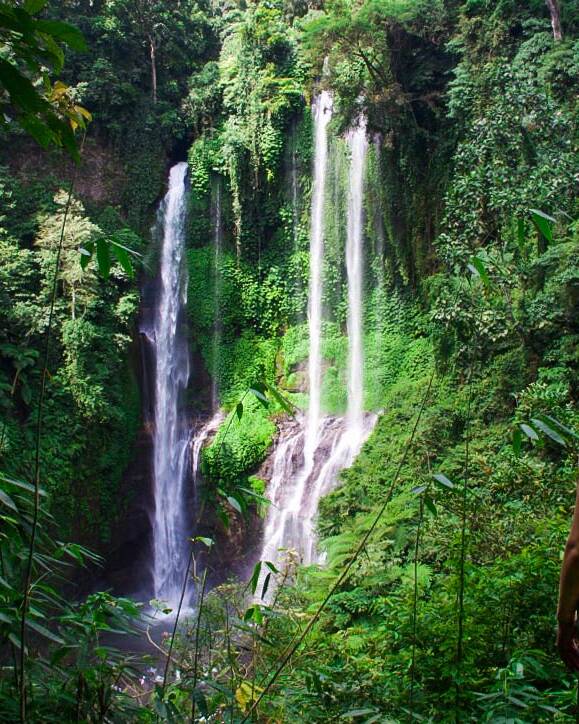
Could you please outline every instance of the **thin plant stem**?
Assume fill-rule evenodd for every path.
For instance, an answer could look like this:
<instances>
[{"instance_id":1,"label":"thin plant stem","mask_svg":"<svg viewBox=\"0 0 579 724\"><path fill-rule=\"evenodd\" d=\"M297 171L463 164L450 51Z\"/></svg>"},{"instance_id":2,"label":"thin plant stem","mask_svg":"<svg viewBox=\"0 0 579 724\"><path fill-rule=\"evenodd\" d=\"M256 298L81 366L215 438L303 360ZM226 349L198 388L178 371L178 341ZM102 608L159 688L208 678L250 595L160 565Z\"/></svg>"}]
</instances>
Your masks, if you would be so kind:
<instances>
[{"instance_id":1,"label":"thin plant stem","mask_svg":"<svg viewBox=\"0 0 579 724\"><path fill-rule=\"evenodd\" d=\"M461 520L461 541L459 571L458 612L458 616L456 658L457 670L455 704L455 720L459 722L459 713L461 694L461 680L463 657L464 629L464 607L465 585L466 543L467 533L468 505L469 468L471 408L472 402L472 369L467 383L469 387L467 410L467 416L465 430L465 456L463 480Z\"/></svg>"},{"instance_id":2,"label":"thin plant stem","mask_svg":"<svg viewBox=\"0 0 579 724\"><path fill-rule=\"evenodd\" d=\"M180 616L189 578L189 575L192 563L194 559L194 549L192 544L182 588L175 621L173 628L169 650L165 666L163 679L162 690L163 694L166 687L169 666L171 661L175 638Z\"/></svg>"},{"instance_id":3,"label":"thin plant stem","mask_svg":"<svg viewBox=\"0 0 579 724\"><path fill-rule=\"evenodd\" d=\"M26 682L26 633L27 617L30 601L33 566L40 509L41 438L42 434L45 393L51 343L51 337L58 286L59 271L67 220L71 205L75 178L70 183L57 249L51 293L48 321L45 333L43 360L35 433L35 450L32 480L34 488L32 521L24 581L20 628L20 663L19 706L20 720L23 724L26 720L27 689Z\"/></svg>"},{"instance_id":4,"label":"thin plant stem","mask_svg":"<svg viewBox=\"0 0 579 724\"><path fill-rule=\"evenodd\" d=\"M235 677L231 649L230 629L229 612L229 605L227 601L225 602L226 636L226 645L228 661L230 669L230 687L231 693L230 716L230 724L233 724L234 713L233 696L234 681Z\"/></svg>"},{"instance_id":5,"label":"thin plant stem","mask_svg":"<svg viewBox=\"0 0 579 724\"><path fill-rule=\"evenodd\" d=\"M422 494L420 497L419 516L416 533L413 565L414 569L413 613L412 614L412 643L411 666L410 699L410 704L411 716L413 716L414 696L416 665L417 631L418 613L418 565L420 537L424 513L424 500Z\"/></svg>"},{"instance_id":6,"label":"thin plant stem","mask_svg":"<svg viewBox=\"0 0 579 724\"><path fill-rule=\"evenodd\" d=\"M198 674L199 652L199 645L201 618L202 616L207 576L207 568L205 568L203 572L201 589L196 620L195 637L194 659L193 674L193 685L192 708L191 724L194 724L196 709L196 700L195 691L197 686Z\"/></svg>"}]
</instances>

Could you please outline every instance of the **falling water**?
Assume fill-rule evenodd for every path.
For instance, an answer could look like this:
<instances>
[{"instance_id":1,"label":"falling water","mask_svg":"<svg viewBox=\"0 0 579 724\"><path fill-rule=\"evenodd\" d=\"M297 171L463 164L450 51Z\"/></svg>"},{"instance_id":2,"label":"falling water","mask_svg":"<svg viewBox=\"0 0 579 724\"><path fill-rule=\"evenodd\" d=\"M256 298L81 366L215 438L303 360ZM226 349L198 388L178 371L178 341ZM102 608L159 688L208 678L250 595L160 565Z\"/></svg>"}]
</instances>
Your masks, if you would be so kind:
<instances>
[{"instance_id":1,"label":"falling water","mask_svg":"<svg viewBox=\"0 0 579 724\"><path fill-rule=\"evenodd\" d=\"M153 572L155 597L174 605L178 602L185 572L187 556L186 542L187 536L185 494L185 484L188 474L189 450L189 436L180 404L189 379L189 357L186 336L184 332L184 313L187 296L187 280L184 268L187 163L179 163L170 170L169 189L159 211L159 221L163 231L160 265L160 287L154 327L154 343L156 364L154 426L154 475L155 509L153 528L154 558Z\"/></svg>"},{"instance_id":2,"label":"falling water","mask_svg":"<svg viewBox=\"0 0 579 724\"><path fill-rule=\"evenodd\" d=\"M324 224L324 208L328 151L327 129L332 113L332 96L326 91L322 91L314 102L315 139L311 221L310 264L309 298L308 305L309 345L308 377L309 381L309 402L304 441L304 454L306 463L313 461L313 455L317 444L321 405L322 360L321 353L322 321L322 275Z\"/></svg>"},{"instance_id":3,"label":"falling water","mask_svg":"<svg viewBox=\"0 0 579 724\"><path fill-rule=\"evenodd\" d=\"M314 469L314 456L319 440L321 405L322 364L321 348L322 326L322 281L324 241L324 208L328 152L327 128L332 115L332 96L326 91L322 91L314 101L314 113L315 135L310 246L310 270L308 308L309 348L308 373L309 403L303 439L303 463L292 492L282 511L282 520L279 527L288 532L281 535L299 540L302 532L299 517L308 481Z\"/></svg>"},{"instance_id":4,"label":"falling water","mask_svg":"<svg viewBox=\"0 0 579 724\"><path fill-rule=\"evenodd\" d=\"M208 441L218 432L220 426L224 419L224 415L219 409L197 432L194 438L191 442L191 471L193 479L197 484L201 474L201 454Z\"/></svg>"},{"instance_id":5,"label":"falling water","mask_svg":"<svg viewBox=\"0 0 579 724\"><path fill-rule=\"evenodd\" d=\"M332 489L336 482L340 470L350 467L376 422L376 415L364 415L363 314L363 231L364 211L363 206L364 178L367 144L365 117L360 117L356 127L348 133L347 139L351 154L348 190L346 256L348 292L348 312L347 325L348 337L347 410L345 422L340 420L334 435L330 437L331 447L309 487L307 498L303 500L302 514L304 521L303 557L305 562L313 562L322 560L317 551L314 525L320 499Z\"/></svg>"},{"instance_id":6,"label":"falling water","mask_svg":"<svg viewBox=\"0 0 579 724\"><path fill-rule=\"evenodd\" d=\"M348 390L347 433L350 438L352 446L356 447L363 434L363 245L363 207L364 173L367 148L366 124L365 118L361 116L356 127L348 133L348 142L351 152L347 220L346 262L348 282L348 318L347 322L349 346L348 369Z\"/></svg>"},{"instance_id":7,"label":"falling water","mask_svg":"<svg viewBox=\"0 0 579 724\"><path fill-rule=\"evenodd\" d=\"M309 407L306 417L290 428L281 432L273 457L273 468L268 491L272 503L267 515L261 560L280 562L279 548L297 549L303 564L321 561L316 545L315 522L320 498L335 486L340 470L351 465L376 422L376 415L363 415L363 185L367 145L365 122L363 118L347 137L351 152L348 204L348 229L346 254L348 283L348 405L346 418L321 416L322 359L321 355L323 239L324 235L324 207L328 151L327 128L331 115L332 98L324 91L317 98L314 105L315 148L311 219L309 303L308 308L309 334Z\"/></svg>"},{"instance_id":8,"label":"falling water","mask_svg":"<svg viewBox=\"0 0 579 724\"><path fill-rule=\"evenodd\" d=\"M309 405L307 415L289 437L281 438L278 442L274 456L273 471L268 492L271 503L266 521L261 560L279 561L279 547L302 549L304 522L301 511L309 482L315 468L315 453L319 445L321 406L322 363L321 352L322 314L322 277L324 222L324 209L328 153L327 129L332 113L332 96L323 90L316 98L313 105L314 129L314 158L310 237L310 270L308 308L309 346L308 377L309 385Z\"/></svg>"}]
</instances>

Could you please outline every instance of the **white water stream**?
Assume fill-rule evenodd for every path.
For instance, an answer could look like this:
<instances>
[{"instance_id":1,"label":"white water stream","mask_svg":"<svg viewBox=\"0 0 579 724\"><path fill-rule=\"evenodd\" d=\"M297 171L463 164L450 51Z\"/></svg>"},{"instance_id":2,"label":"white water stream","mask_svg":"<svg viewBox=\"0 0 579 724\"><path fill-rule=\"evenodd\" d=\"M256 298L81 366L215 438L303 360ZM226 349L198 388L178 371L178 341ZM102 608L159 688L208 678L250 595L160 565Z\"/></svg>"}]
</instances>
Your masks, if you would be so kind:
<instances>
[{"instance_id":1,"label":"white water stream","mask_svg":"<svg viewBox=\"0 0 579 724\"><path fill-rule=\"evenodd\" d=\"M355 448L363 433L363 398L364 382L363 359L363 227L364 216L363 203L365 162L368 147L365 118L361 116L356 127L349 132L347 139L351 154L349 182L347 221L346 261L348 284L348 317L347 321L348 337L348 391L347 432Z\"/></svg>"},{"instance_id":2,"label":"white water stream","mask_svg":"<svg viewBox=\"0 0 579 724\"><path fill-rule=\"evenodd\" d=\"M187 563L187 529L185 487L189 466L189 431L182 414L181 399L188 383L190 368L187 340L184 330L184 310L187 298L187 278L184 267L186 204L186 185L187 163L180 163L171 168L168 191L160 208L158 221L162 231L159 296L154 323L155 380L154 435L154 480L155 508L153 524L153 546L154 550L153 571L155 597L175 606L179 600Z\"/></svg>"},{"instance_id":3,"label":"white water stream","mask_svg":"<svg viewBox=\"0 0 579 724\"><path fill-rule=\"evenodd\" d=\"M314 100L314 167L311 216L309 298L308 302L309 348L308 371L309 405L307 414L281 435L274 453L268 495L272 502L266 518L261 560L279 564L284 550L293 549L297 551L301 562L307 564L320 561L315 534L315 520L320 499L335 486L339 471L351 465L374 425L377 416L364 414L363 401L364 378L363 361L363 207L364 175L367 147L365 119L361 118L347 138L351 154L349 181L346 262L348 282L348 406L345 418L321 417L322 355L321 350L322 328L324 230L324 213L328 159L328 124L331 119L332 96L324 90Z\"/></svg>"},{"instance_id":4,"label":"white water stream","mask_svg":"<svg viewBox=\"0 0 579 724\"><path fill-rule=\"evenodd\" d=\"M333 102L332 97L327 91L322 91L314 102L314 114L315 134L313 186L312 195L310 253L310 271L308 309L309 343L308 375L309 399L304 441L304 456L306 469L313 466L313 456L317 446L321 408L322 358L321 352L322 330L323 255L324 249L324 213L328 155L328 137L327 128L331 119Z\"/></svg>"}]
</instances>

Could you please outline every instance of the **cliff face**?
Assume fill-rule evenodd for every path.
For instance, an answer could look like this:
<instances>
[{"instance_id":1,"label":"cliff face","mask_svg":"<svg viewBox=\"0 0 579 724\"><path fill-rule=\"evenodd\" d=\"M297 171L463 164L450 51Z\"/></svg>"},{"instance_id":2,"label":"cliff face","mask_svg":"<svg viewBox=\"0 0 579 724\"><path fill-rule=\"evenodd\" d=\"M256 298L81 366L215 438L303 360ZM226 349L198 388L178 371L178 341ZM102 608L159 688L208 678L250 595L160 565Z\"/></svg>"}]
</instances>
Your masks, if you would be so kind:
<instances>
[{"instance_id":1,"label":"cliff face","mask_svg":"<svg viewBox=\"0 0 579 724\"><path fill-rule=\"evenodd\" d=\"M88 206L94 208L103 208L107 206L119 207L121 201L126 195L128 184L128 178L124 159L107 144L98 142L89 136L83 146L81 161L78 165L64 154L48 153L30 140L19 139L3 149L2 160L9 168L12 174L24 183L42 179L54 185L60 180L64 184L73 177L76 195ZM158 178L158 182L160 194L162 187L162 179Z\"/></svg>"}]
</instances>

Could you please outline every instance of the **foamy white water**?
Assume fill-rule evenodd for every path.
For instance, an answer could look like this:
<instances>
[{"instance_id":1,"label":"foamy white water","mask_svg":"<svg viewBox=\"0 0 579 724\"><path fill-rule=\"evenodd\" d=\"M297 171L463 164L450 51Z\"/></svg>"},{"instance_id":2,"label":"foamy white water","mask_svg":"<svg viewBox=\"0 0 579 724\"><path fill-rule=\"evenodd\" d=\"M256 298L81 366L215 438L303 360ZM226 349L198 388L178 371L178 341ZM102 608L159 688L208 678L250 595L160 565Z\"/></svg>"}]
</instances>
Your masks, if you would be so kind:
<instances>
[{"instance_id":1,"label":"foamy white water","mask_svg":"<svg viewBox=\"0 0 579 724\"><path fill-rule=\"evenodd\" d=\"M314 101L315 147L311 218L309 299L308 304L309 342L308 377L309 389L309 405L306 417L279 437L273 456L273 469L267 493L272 503L267 513L261 559L278 564L283 556L279 550L296 549L303 564L322 561L316 546L315 523L320 499L335 487L341 470L351 465L374 426L377 416L363 413L364 376L363 349L364 210L363 206L364 180L367 146L365 119L361 118L357 126L346 136L351 153L349 177L346 262L348 282L348 341L349 347L347 381L348 404L345 418L321 416L322 359L321 355L324 235L324 208L328 158L327 126L331 118L332 98L324 91Z\"/></svg>"},{"instance_id":2,"label":"foamy white water","mask_svg":"<svg viewBox=\"0 0 579 724\"><path fill-rule=\"evenodd\" d=\"M169 188L159 211L158 222L162 229L159 295L154 324L155 378L154 437L154 478L155 508L153 526L153 572L155 597L176 606L180 598L187 562L187 522L185 518L185 483L188 476L189 460L189 435L186 423L181 414L181 398L187 386L190 372L188 345L184 329L185 307L187 296L187 279L184 266L186 205L186 185L187 163L179 163L170 170Z\"/></svg>"},{"instance_id":3,"label":"foamy white water","mask_svg":"<svg viewBox=\"0 0 579 724\"><path fill-rule=\"evenodd\" d=\"M329 92L323 91L315 98L313 110L315 130L314 164L311 215L310 266L308 312L309 340L308 377L309 400L304 443L304 455L307 466L313 464L313 456L317 443L321 409L322 364L321 349L322 327L322 312L324 233L324 212L328 157L328 137L327 128L332 116L333 99Z\"/></svg>"}]
</instances>

